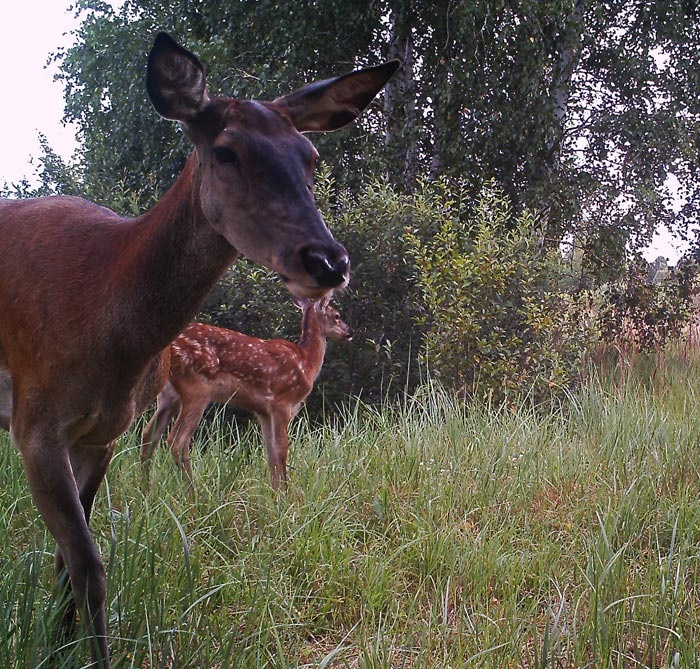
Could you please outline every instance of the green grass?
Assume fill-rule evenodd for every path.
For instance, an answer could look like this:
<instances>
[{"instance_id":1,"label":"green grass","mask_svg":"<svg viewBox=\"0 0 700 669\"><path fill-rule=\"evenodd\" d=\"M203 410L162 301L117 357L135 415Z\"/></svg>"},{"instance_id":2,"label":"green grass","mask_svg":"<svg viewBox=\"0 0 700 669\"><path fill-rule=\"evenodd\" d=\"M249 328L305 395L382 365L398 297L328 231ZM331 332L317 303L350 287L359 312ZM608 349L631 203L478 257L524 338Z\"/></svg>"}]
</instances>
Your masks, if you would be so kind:
<instances>
[{"instance_id":1,"label":"green grass","mask_svg":"<svg viewBox=\"0 0 700 669\"><path fill-rule=\"evenodd\" d=\"M668 365L654 382L592 383L559 409L466 407L436 388L425 387L405 405L373 409L358 404L339 419L315 429L303 420L294 424L289 493L272 493L257 430L231 434L227 426L205 431L192 456L197 493L192 498L164 449L156 454L150 487L145 484L139 463L137 429L122 438L96 506L92 527L109 572L108 617L115 667L369 669L490 667L700 667L700 406L700 368L690 365ZM0 448L0 667L37 667L56 655L52 618L56 601L52 576L53 544L31 503L18 454L10 447ZM86 642L80 637L62 656L60 667L80 667L87 663Z\"/></svg>"}]
</instances>

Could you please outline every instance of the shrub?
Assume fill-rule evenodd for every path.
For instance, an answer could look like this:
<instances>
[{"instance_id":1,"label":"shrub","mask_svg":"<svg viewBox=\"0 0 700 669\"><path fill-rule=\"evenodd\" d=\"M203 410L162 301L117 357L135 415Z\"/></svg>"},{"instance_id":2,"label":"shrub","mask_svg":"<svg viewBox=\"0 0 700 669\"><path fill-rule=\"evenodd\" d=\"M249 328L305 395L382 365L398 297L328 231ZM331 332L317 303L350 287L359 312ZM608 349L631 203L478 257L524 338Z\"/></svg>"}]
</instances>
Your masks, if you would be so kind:
<instances>
[{"instance_id":1,"label":"shrub","mask_svg":"<svg viewBox=\"0 0 700 669\"><path fill-rule=\"evenodd\" d=\"M599 327L604 344L611 345L622 355L635 352L648 353L661 351L671 339L677 338L690 323L695 313L694 303L698 293L697 277L698 271L697 263L691 258L685 258L674 268L651 272L648 263L640 259L633 263L622 278L605 286L598 315Z\"/></svg>"},{"instance_id":2,"label":"shrub","mask_svg":"<svg viewBox=\"0 0 700 669\"><path fill-rule=\"evenodd\" d=\"M337 190L329 170L322 167L316 178L315 197L325 219L335 235L347 248L352 261L350 286L335 296L334 301L342 316L355 329L352 343L331 343L315 390L307 403L312 413L318 411L323 404L335 404L353 396L362 396L365 401L374 402L416 386L418 381L417 359L422 340L421 330L416 321L417 300L403 234L408 207L406 198L387 185L376 181L366 186L357 194ZM213 323L264 338L281 337L297 340L300 328L300 312L294 307L288 294L274 278L273 273L244 260L232 266L210 296L200 317Z\"/></svg>"},{"instance_id":3,"label":"shrub","mask_svg":"<svg viewBox=\"0 0 700 669\"><path fill-rule=\"evenodd\" d=\"M537 399L549 396L552 390L568 386L579 377L580 356L585 340L575 323L572 299L559 290L561 259L559 251L544 248L537 218L526 211L514 218L508 198L494 185L487 185L474 207L468 204L459 183L440 181L425 186L415 205L431 214L431 226L407 230L405 237L414 265L423 307L421 324L426 327L424 358L432 375L455 386L467 396L488 395L499 401L516 392L532 392Z\"/></svg>"}]
</instances>

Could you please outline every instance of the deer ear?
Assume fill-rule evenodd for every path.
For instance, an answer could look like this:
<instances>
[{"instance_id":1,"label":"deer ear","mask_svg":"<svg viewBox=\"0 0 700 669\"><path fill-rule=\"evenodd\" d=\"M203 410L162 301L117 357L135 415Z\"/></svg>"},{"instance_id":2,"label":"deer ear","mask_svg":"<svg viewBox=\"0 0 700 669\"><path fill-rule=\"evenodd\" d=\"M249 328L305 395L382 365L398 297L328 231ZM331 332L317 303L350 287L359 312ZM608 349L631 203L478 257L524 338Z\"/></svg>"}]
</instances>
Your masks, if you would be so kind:
<instances>
[{"instance_id":1,"label":"deer ear","mask_svg":"<svg viewBox=\"0 0 700 669\"><path fill-rule=\"evenodd\" d=\"M161 32L156 37L148 57L146 86L151 101L158 113L169 119L185 122L192 121L201 111L208 101L205 72L204 67L196 56L179 45L166 33Z\"/></svg>"},{"instance_id":2,"label":"deer ear","mask_svg":"<svg viewBox=\"0 0 700 669\"><path fill-rule=\"evenodd\" d=\"M376 66L367 68L334 78L310 84L277 99L272 103L290 118L299 132L314 131L332 131L347 125L355 120L384 86L400 65L398 59Z\"/></svg>"}]
</instances>

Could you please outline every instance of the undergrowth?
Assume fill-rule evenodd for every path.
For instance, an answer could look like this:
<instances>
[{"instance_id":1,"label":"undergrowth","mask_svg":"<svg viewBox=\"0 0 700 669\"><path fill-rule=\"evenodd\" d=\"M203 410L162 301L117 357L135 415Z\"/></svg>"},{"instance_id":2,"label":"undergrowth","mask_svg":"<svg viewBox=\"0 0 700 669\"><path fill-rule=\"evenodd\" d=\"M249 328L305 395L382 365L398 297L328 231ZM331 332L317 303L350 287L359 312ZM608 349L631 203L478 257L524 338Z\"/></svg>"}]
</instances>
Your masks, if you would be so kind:
<instances>
[{"instance_id":1,"label":"undergrowth","mask_svg":"<svg viewBox=\"0 0 700 669\"><path fill-rule=\"evenodd\" d=\"M289 491L279 495L270 490L261 441L256 429L235 430L221 421L202 432L193 449L195 492L190 496L167 451L158 451L147 483L138 458L140 424L122 438L97 501L91 525L109 574L108 608L110 645L116 667L226 668L231 667L309 668L614 667L699 667L700 661L696 632L700 627L700 420L697 364L668 365L652 384L633 377L594 379L558 407L465 405L435 385L427 385L402 403L376 408L358 403L320 426L299 419L293 426ZM30 499L19 456L3 434L0 452L0 666L10 668L42 667L59 656L61 669L85 666L89 662L82 627L74 644L59 653L54 638L53 544Z\"/></svg>"}]
</instances>

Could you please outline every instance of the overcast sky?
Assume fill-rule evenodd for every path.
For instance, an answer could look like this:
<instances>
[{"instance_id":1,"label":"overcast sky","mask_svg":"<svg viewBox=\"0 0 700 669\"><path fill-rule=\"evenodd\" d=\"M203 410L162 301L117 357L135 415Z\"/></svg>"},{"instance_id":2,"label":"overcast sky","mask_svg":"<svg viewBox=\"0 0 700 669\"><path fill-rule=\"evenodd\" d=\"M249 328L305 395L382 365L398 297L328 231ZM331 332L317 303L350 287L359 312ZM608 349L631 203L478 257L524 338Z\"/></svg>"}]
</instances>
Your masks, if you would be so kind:
<instances>
[{"instance_id":1,"label":"overcast sky","mask_svg":"<svg viewBox=\"0 0 700 669\"><path fill-rule=\"evenodd\" d=\"M69 10L70 3L63 0L19 0L4 3L0 25L0 61L2 65L2 104L0 110L0 183L14 182L33 173L30 157L40 155L38 136L40 132L46 135L52 148L64 156L70 156L75 146L75 134L72 128L63 127L60 122L63 110L62 85L52 80L56 68L45 69L50 53L62 45L71 44L71 38L67 33L78 24Z\"/></svg>"},{"instance_id":2,"label":"overcast sky","mask_svg":"<svg viewBox=\"0 0 700 669\"><path fill-rule=\"evenodd\" d=\"M0 23L0 57L3 93L0 108L0 184L16 182L25 177L32 179L34 169L30 158L40 156L39 133L46 135L52 149L65 158L69 158L75 147L75 129L61 125L63 110L63 91L60 83L53 81L55 67L45 68L49 55L58 48L72 44L70 31L79 24L70 10L71 0L15 0L4 3ZM645 255L651 260L658 255L665 255L674 263L679 254L667 234L660 234Z\"/></svg>"}]
</instances>

